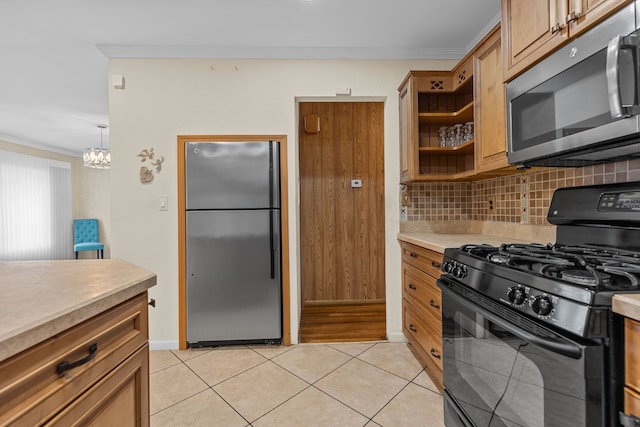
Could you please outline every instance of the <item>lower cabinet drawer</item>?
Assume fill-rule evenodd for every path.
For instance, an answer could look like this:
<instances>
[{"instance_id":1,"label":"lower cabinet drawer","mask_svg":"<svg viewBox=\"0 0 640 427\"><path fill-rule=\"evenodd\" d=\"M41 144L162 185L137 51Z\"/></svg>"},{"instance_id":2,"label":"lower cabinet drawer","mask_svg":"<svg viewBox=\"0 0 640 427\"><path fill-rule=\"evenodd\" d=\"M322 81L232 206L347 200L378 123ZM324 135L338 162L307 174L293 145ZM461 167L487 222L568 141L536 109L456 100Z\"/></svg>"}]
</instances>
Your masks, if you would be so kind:
<instances>
[{"instance_id":1,"label":"lower cabinet drawer","mask_svg":"<svg viewBox=\"0 0 640 427\"><path fill-rule=\"evenodd\" d=\"M417 268L434 277L439 277L441 273L440 269L443 259L443 255L434 251L411 244L402 241L401 245L402 255L402 261L412 265Z\"/></svg>"},{"instance_id":2,"label":"lower cabinet drawer","mask_svg":"<svg viewBox=\"0 0 640 427\"><path fill-rule=\"evenodd\" d=\"M441 333L441 321L442 317L441 308L441 291L437 286L436 279L406 263L402 263L403 275L402 279L403 283L403 297L410 301L411 304L423 314L426 320L429 321Z\"/></svg>"},{"instance_id":3,"label":"lower cabinet drawer","mask_svg":"<svg viewBox=\"0 0 640 427\"><path fill-rule=\"evenodd\" d=\"M630 387L625 387L624 392L624 410L625 414L633 416L640 419L640 395L636 391L629 388Z\"/></svg>"},{"instance_id":4,"label":"lower cabinet drawer","mask_svg":"<svg viewBox=\"0 0 640 427\"><path fill-rule=\"evenodd\" d=\"M420 316L410 304L405 301L403 303L403 311L404 329L412 343L421 347L429 358L432 364L436 366L442 371L442 344L441 331L436 329Z\"/></svg>"},{"instance_id":5,"label":"lower cabinet drawer","mask_svg":"<svg viewBox=\"0 0 640 427\"><path fill-rule=\"evenodd\" d=\"M49 422L45 426L57 426L64 427L74 425L92 426L143 427L148 427L150 423L149 414L149 399L148 388L142 384L149 379L149 360L148 343L142 348L102 379Z\"/></svg>"},{"instance_id":6,"label":"lower cabinet drawer","mask_svg":"<svg viewBox=\"0 0 640 427\"><path fill-rule=\"evenodd\" d=\"M0 425L39 425L48 420L82 394L148 342L147 292L137 296L41 343L5 361L0 364Z\"/></svg>"}]
</instances>

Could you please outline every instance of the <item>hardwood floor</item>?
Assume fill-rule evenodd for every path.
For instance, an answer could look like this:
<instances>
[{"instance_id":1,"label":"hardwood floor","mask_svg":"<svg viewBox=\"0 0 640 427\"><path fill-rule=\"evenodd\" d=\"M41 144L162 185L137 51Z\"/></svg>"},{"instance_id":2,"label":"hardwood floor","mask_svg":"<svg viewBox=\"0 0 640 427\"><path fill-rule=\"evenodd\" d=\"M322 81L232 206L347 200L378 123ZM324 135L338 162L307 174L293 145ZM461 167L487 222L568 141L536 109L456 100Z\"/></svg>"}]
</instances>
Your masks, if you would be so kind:
<instances>
[{"instance_id":1,"label":"hardwood floor","mask_svg":"<svg viewBox=\"0 0 640 427\"><path fill-rule=\"evenodd\" d=\"M374 304L347 304L325 305L306 305L302 307L299 336L302 343L371 341L386 339L386 308L385 303L376 303Z\"/></svg>"}]
</instances>

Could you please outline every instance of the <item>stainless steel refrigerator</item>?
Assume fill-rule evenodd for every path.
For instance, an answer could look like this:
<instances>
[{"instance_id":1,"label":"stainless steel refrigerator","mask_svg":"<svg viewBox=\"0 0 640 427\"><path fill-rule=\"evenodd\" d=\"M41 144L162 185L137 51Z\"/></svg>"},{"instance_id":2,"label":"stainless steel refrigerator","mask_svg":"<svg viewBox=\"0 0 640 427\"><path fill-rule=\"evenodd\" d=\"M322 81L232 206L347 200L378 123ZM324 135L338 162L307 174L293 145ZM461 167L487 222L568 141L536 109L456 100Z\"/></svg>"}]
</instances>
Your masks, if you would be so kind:
<instances>
[{"instance_id":1,"label":"stainless steel refrigerator","mask_svg":"<svg viewBox=\"0 0 640 427\"><path fill-rule=\"evenodd\" d=\"M281 341L282 331L280 200L279 145L276 141L257 142L189 142L185 144L186 196L186 294L187 314L186 318L187 342L192 347L238 343L268 343Z\"/></svg>"}]
</instances>

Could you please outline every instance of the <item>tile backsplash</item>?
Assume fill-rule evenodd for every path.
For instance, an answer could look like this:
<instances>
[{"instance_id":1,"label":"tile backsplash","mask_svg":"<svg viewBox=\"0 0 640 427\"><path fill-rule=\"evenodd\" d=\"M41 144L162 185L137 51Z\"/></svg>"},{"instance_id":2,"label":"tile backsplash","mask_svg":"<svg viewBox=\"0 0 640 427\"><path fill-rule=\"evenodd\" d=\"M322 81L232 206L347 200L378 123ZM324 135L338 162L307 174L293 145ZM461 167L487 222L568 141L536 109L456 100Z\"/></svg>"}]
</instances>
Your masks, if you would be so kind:
<instances>
[{"instance_id":1,"label":"tile backsplash","mask_svg":"<svg viewBox=\"0 0 640 427\"><path fill-rule=\"evenodd\" d=\"M528 172L507 176L472 182L412 183L407 185L412 205L407 208L407 221L437 221L472 220L543 225L548 224L546 217L553 193L556 188L613 183L640 181L640 159L575 168L537 168Z\"/></svg>"}]
</instances>

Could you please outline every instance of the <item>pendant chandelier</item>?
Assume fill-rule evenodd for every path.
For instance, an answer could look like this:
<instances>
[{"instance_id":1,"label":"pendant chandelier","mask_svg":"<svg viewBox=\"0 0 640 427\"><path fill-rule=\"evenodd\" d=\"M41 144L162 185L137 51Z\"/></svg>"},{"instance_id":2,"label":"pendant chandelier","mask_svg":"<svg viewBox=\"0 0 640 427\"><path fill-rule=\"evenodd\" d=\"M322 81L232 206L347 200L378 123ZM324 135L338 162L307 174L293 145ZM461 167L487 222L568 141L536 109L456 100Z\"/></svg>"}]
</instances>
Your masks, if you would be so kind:
<instances>
[{"instance_id":1,"label":"pendant chandelier","mask_svg":"<svg viewBox=\"0 0 640 427\"><path fill-rule=\"evenodd\" d=\"M99 125L96 127L100 128L100 148L88 148L84 150L83 159L85 167L100 169L110 169L110 149L103 149L103 130L108 126L104 125Z\"/></svg>"}]
</instances>

